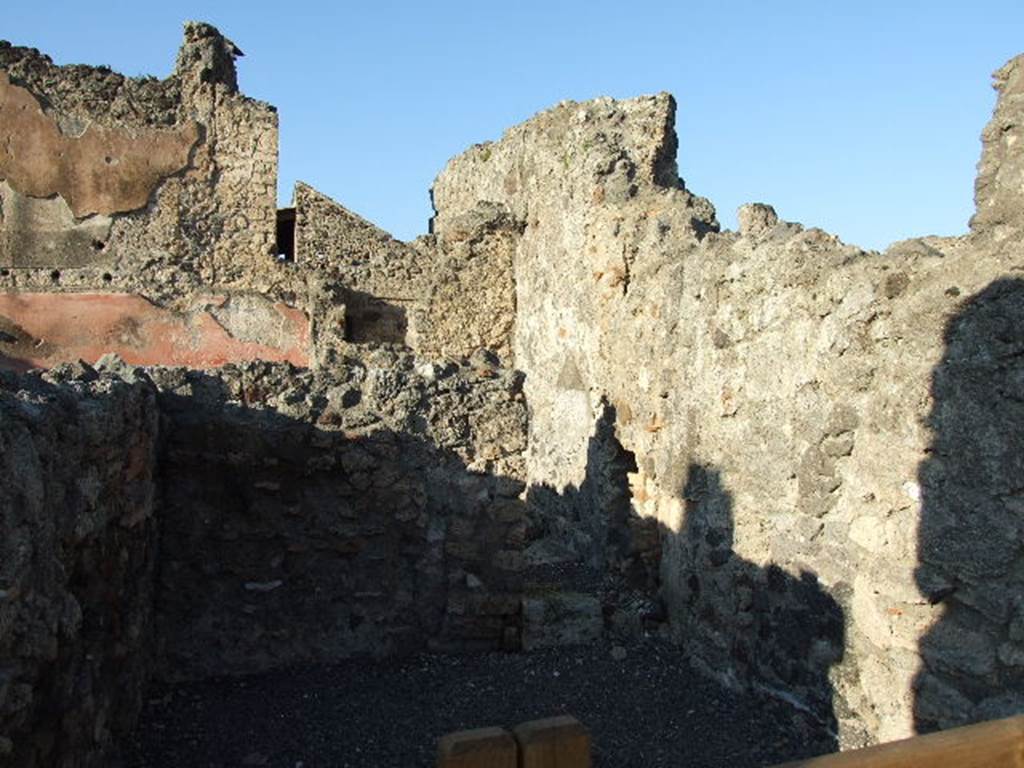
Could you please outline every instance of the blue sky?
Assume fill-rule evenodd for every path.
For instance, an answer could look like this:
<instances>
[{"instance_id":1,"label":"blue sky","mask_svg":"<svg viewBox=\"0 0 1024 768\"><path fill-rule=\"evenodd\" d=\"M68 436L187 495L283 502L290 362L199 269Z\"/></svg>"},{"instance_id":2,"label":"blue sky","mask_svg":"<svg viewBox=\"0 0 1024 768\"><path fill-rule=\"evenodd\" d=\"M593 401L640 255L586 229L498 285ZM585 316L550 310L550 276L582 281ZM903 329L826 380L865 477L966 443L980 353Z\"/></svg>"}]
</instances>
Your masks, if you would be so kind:
<instances>
[{"instance_id":1,"label":"blue sky","mask_svg":"<svg viewBox=\"0 0 1024 768\"><path fill-rule=\"evenodd\" d=\"M405 240L425 232L430 211L428 189L447 159L473 143L498 138L506 128L563 99L620 98L667 89L678 98L679 170L691 190L711 198L725 227L735 227L735 208L747 201L770 202L785 219L831 230L848 242L878 249L907 236L962 233L970 216L980 131L993 110L990 73L1024 48L1024 3L1019 0L779 2L484 2L238 2L63 2L9 3L0 22L0 38L42 49L60 63L105 64L128 74L169 74L186 19L210 20L248 54L238 63L243 91L278 106L281 118L281 199L287 203L293 181L301 178Z\"/></svg>"}]
</instances>

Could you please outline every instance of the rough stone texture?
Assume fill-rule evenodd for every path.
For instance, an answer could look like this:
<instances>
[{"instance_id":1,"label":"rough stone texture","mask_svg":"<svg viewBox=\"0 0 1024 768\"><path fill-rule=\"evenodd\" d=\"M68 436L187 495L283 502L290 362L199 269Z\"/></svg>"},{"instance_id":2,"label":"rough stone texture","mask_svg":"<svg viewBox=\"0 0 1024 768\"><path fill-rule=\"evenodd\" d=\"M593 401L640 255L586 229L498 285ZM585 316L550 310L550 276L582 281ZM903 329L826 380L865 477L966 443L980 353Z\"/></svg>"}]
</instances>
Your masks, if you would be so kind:
<instances>
[{"instance_id":1,"label":"rough stone texture","mask_svg":"<svg viewBox=\"0 0 1024 768\"><path fill-rule=\"evenodd\" d=\"M978 234L989 230L996 238L1010 236L1024 225L1024 127L1021 123L1021 115L1024 111L1024 56L1017 56L994 74L994 86L999 96L994 116L982 133L983 150L975 186L976 213L971 222L972 229Z\"/></svg>"},{"instance_id":2,"label":"rough stone texture","mask_svg":"<svg viewBox=\"0 0 1024 768\"><path fill-rule=\"evenodd\" d=\"M591 595L557 592L546 594L536 594L524 597L522 609L523 624L522 639L523 649L528 651L540 648L579 645L590 643L598 639L604 630L601 601Z\"/></svg>"},{"instance_id":3,"label":"rough stone texture","mask_svg":"<svg viewBox=\"0 0 1024 768\"><path fill-rule=\"evenodd\" d=\"M644 615L667 614L671 634L697 664L731 684L760 687L805 708L851 746L1024 710L1024 634L1019 481L1024 466L1021 331L1022 65L1017 58L996 74L1000 101L985 134L970 235L899 242L882 255L847 245L823 231L784 221L766 204L743 206L739 233L720 232L711 203L688 192L676 173L675 105L670 95L562 104L451 161L434 185L434 232L405 245L304 185L296 189L294 262L275 262L276 113L238 94L233 44L207 25L190 23L174 76L165 81L129 80L99 68L55 66L38 52L0 44L0 67L17 95L30 92L60 135L158 136L200 126L187 169L155 183L144 209L76 219L73 199L38 199L16 173L0 185L5 256L0 285L15 292L124 292L181 313L213 294L227 298L208 312L234 337L265 345L277 326L257 321L260 309L281 301L309 316L316 374L274 365L230 366L220 374L168 370L152 373L162 393L167 451L160 466L165 534L158 601L164 674L195 675L414 648L513 647L520 641L521 569L583 564L641 594ZM525 634L561 639L543 604L577 593L596 629L594 589L576 589L556 567ZM0 342L27 351L48 341L13 322ZM54 473L90 465L71 440ZM58 597L40 604L60 613L61 580L45 578ZM45 760L53 743L29 748L27 760ZM7 484L38 483L43 465ZM65 649L74 659L91 640L73 641ZM56 526L58 508L37 513Z\"/></svg>"},{"instance_id":4,"label":"rough stone texture","mask_svg":"<svg viewBox=\"0 0 1024 768\"><path fill-rule=\"evenodd\" d=\"M434 266L425 300L414 308L410 343L417 351L426 356L470 357L482 348L495 352L505 365L513 366L512 343L516 312L516 292L513 268L515 249L522 226L501 207L483 203L452 223L442 237L427 236L414 244L433 255Z\"/></svg>"},{"instance_id":5,"label":"rough stone texture","mask_svg":"<svg viewBox=\"0 0 1024 768\"><path fill-rule=\"evenodd\" d=\"M452 651L515 649L519 646L524 505L521 501L526 414L518 372L434 364L381 349L320 376L284 364L254 363L209 373L179 368L137 368L109 356L95 370L83 364L20 377L0 373L0 444L7 479L0 492L0 733L12 766L100 766L112 740L132 726L150 673L174 680L425 649Z\"/></svg>"},{"instance_id":6,"label":"rough stone texture","mask_svg":"<svg viewBox=\"0 0 1024 768\"><path fill-rule=\"evenodd\" d=\"M273 108L239 95L233 61L238 49L208 25L188 22L175 73L163 81L126 78L102 67L56 66L38 51L0 43L0 82L5 106L0 113L0 131L11 137L0 165L0 206L0 266L6 267L0 285L8 290L51 290L114 289L133 292L155 299L179 297L201 286L268 287L281 281L274 261L276 217L277 117Z\"/></svg>"},{"instance_id":7,"label":"rough stone texture","mask_svg":"<svg viewBox=\"0 0 1024 768\"><path fill-rule=\"evenodd\" d=\"M209 368L256 358L308 366L309 324L305 313L257 295L243 294L200 296L179 311L158 306L138 296L121 294L19 294L0 294L0 368L23 370L81 360L94 363L110 352L135 365L185 365L196 368Z\"/></svg>"},{"instance_id":8,"label":"rough stone texture","mask_svg":"<svg viewBox=\"0 0 1024 768\"><path fill-rule=\"evenodd\" d=\"M498 649L518 641L523 505L519 500L526 421L518 374L425 364L383 350L365 361L351 361L325 377L269 364L225 368L216 375L177 369L153 370L165 412L166 453L160 470L163 483L161 566L158 597L164 676L175 678L260 670L297 663L334 661L354 655L386 655L429 647L448 650Z\"/></svg>"},{"instance_id":9,"label":"rough stone texture","mask_svg":"<svg viewBox=\"0 0 1024 768\"><path fill-rule=\"evenodd\" d=\"M152 575L155 562L154 463L158 418L153 389L110 377L98 378L93 370L79 366L56 369L40 378L14 378L0 373L0 463L4 480L0 488L0 682L0 763L14 768L104 766L106 749L133 727L149 674L153 608Z\"/></svg>"},{"instance_id":10,"label":"rough stone texture","mask_svg":"<svg viewBox=\"0 0 1024 768\"><path fill-rule=\"evenodd\" d=\"M865 252L823 232L779 220L768 205L741 210L742 234L718 233L711 207L675 180L672 102L667 96L561 105L450 162L433 187L438 237L481 203L502 206L526 224L513 257L516 289L515 363L524 372L530 413L528 485L555 491L547 513L582 522L578 500L610 515L627 493L631 517L660 526L660 595L669 610L674 635L708 671L736 684L755 684L798 702L838 728L846 745L995 716L1024 707L1015 631L1019 540L1014 484L1022 457L1015 394L1021 374L1016 349L1019 232L1013 127L1020 121L1017 61L997 74L1003 97L986 135L974 235L961 238L926 238L895 244L884 254ZM635 472L607 472L593 443L611 406L613 437L635 461ZM592 546L603 547L599 526L588 526Z\"/></svg>"},{"instance_id":11,"label":"rough stone texture","mask_svg":"<svg viewBox=\"0 0 1024 768\"><path fill-rule=\"evenodd\" d=\"M412 308L424 300L429 280L428 265L423 255L305 184L297 183L294 193L295 219L295 266L310 284L315 304L317 357L325 366L342 357L349 344L390 343L408 346L408 326Z\"/></svg>"}]
</instances>

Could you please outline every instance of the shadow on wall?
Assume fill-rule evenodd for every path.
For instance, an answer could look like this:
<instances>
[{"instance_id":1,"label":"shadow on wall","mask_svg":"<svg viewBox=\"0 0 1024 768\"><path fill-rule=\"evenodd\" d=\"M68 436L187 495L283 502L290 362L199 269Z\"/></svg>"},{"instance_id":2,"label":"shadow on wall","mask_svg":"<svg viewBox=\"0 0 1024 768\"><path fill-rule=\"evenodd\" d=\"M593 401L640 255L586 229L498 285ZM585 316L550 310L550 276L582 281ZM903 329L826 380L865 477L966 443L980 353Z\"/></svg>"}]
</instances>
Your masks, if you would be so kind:
<instances>
[{"instance_id":1,"label":"shadow on wall","mask_svg":"<svg viewBox=\"0 0 1024 768\"><path fill-rule=\"evenodd\" d=\"M920 640L921 668L914 683L916 731L926 732L1024 711L1024 478L1024 280L1002 278L965 302L963 309L949 321L945 331L945 354L933 373L931 388L933 403L928 423L934 433L928 459L920 465L919 476L922 498L916 578L919 589L932 604L943 604L942 617Z\"/></svg>"},{"instance_id":2,"label":"shadow on wall","mask_svg":"<svg viewBox=\"0 0 1024 768\"><path fill-rule=\"evenodd\" d=\"M684 525L678 534L666 529L666 554L675 573L673 612L680 621L683 640L712 672L721 676L724 670L735 670L740 680L751 680L808 710L828 730L832 750L838 748L837 727L829 669L843 658L845 622L841 606L819 585L815 574L804 571L797 579L774 564L763 567L740 558L733 549L734 537L733 502L716 468L691 463L682 495L685 503Z\"/></svg>"},{"instance_id":3,"label":"shadow on wall","mask_svg":"<svg viewBox=\"0 0 1024 768\"><path fill-rule=\"evenodd\" d=\"M351 289L345 289L342 294L342 301L345 306L345 341L358 344L377 343L387 343L407 345L408 320L406 308L400 304L376 296L372 294Z\"/></svg>"},{"instance_id":4,"label":"shadow on wall","mask_svg":"<svg viewBox=\"0 0 1024 768\"><path fill-rule=\"evenodd\" d=\"M202 371L161 371L163 431L161 533L157 615L162 677L177 679L254 672L303 663L333 662L353 656L379 656L429 649L443 651L497 650L515 642L518 635L520 580L515 531L522 518L521 482L495 474L471 472L452 448L441 446L414 425L387 429L364 395L323 403L303 415L287 415L264 405L289 385L287 378L212 376Z\"/></svg>"},{"instance_id":5,"label":"shadow on wall","mask_svg":"<svg viewBox=\"0 0 1024 768\"><path fill-rule=\"evenodd\" d=\"M588 442L584 479L578 486L569 485L560 490L545 484L531 485L527 495L527 509L542 520L534 526L540 530L534 537L556 542L556 557L570 558L595 573L608 576L617 581L619 587L654 594L660 585L661 531L656 519L638 516L631 503L630 475L638 470L634 454L623 447L616 436L616 409L605 401Z\"/></svg>"},{"instance_id":6,"label":"shadow on wall","mask_svg":"<svg viewBox=\"0 0 1024 768\"><path fill-rule=\"evenodd\" d=\"M839 603L820 586L814 573L804 572L797 578L775 565L761 566L740 558L734 551L733 501L716 468L691 463L681 495L685 502L684 527L677 532L649 517L640 517L632 506L629 474L638 470L635 458L615 437L615 408L605 404L588 444L586 474L578 489L570 486L560 492L547 486L530 487L527 507L546 516L547 535L559 537L564 550L572 550L581 563L605 572L626 588L658 595L673 617L673 632L683 645L711 674L734 684L753 682L806 710L820 723L808 755L839 748L829 669L844 658L845 618Z\"/></svg>"}]
</instances>

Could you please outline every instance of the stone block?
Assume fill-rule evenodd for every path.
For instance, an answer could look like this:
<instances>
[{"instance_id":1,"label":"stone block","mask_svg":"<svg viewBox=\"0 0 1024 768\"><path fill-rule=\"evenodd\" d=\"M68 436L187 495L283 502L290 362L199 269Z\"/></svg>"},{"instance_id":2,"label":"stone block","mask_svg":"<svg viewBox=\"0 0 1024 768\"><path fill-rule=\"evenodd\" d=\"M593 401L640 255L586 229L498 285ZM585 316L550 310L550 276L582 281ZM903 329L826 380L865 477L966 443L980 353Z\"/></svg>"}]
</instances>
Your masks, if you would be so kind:
<instances>
[{"instance_id":1,"label":"stone block","mask_svg":"<svg viewBox=\"0 0 1024 768\"><path fill-rule=\"evenodd\" d=\"M523 723L512 730L519 748L520 768L591 768L591 744L589 732L578 720L571 716L560 716Z\"/></svg>"},{"instance_id":2,"label":"stone block","mask_svg":"<svg viewBox=\"0 0 1024 768\"><path fill-rule=\"evenodd\" d=\"M603 631L603 617L600 600L592 595L556 592L524 598L522 611L523 617L523 647L526 651L541 648L589 644L599 638Z\"/></svg>"},{"instance_id":3,"label":"stone block","mask_svg":"<svg viewBox=\"0 0 1024 768\"><path fill-rule=\"evenodd\" d=\"M449 733L438 740L438 751L437 768L517 768L517 748L515 739L506 730L496 727L490 727Z\"/></svg>"}]
</instances>

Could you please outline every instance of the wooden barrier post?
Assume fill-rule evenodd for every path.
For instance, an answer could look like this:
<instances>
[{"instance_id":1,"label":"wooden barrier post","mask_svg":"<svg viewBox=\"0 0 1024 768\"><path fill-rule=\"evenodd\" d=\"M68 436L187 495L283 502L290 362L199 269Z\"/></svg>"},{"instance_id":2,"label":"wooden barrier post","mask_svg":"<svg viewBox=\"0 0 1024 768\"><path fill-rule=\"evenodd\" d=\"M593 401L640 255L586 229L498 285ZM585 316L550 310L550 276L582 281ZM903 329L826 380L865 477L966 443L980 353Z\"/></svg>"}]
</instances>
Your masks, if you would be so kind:
<instances>
[{"instance_id":1,"label":"wooden barrier post","mask_svg":"<svg viewBox=\"0 0 1024 768\"><path fill-rule=\"evenodd\" d=\"M513 730L519 749L519 768L591 768L591 746L589 733L580 722L569 715L522 723Z\"/></svg>"},{"instance_id":2,"label":"wooden barrier post","mask_svg":"<svg viewBox=\"0 0 1024 768\"><path fill-rule=\"evenodd\" d=\"M517 748L515 739L505 729L494 727L455 732L444 736L438 742L437 768L517 768Z\"/></svg>"}]
</instances>

